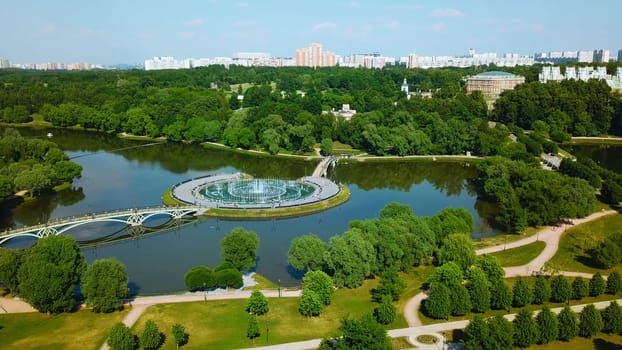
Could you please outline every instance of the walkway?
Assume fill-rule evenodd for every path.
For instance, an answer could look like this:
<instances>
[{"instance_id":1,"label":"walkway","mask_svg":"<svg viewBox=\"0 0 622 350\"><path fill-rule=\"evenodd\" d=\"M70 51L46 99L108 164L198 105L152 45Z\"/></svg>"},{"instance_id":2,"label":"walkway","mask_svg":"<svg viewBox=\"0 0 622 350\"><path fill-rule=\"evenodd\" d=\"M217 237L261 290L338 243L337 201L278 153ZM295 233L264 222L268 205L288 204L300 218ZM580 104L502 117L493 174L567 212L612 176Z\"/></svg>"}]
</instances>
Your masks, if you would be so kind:
<instances>
[{"instance_id":1,"label":"walkway","mask_svg":"<svg viewBox=\"0 0 622 350\"><path fill-rule=\"evenodd\" d=\"M324 157L316 167L311 176L314 177L320 177L325 175L328 168L332 163L335 159L334 157L330 156L326 157Z\"/></svg>"},{"instance_id":2,"label":"walkway","mask_svg":"<svg viewBox=\"0 0 622 350\"><path fill-rule=\"evenodd\" d=\"M553 257L558 250L560 237L569 227L595 220L604 216L619 213L614 210L608 210L594 213L584 218L571 220L569 223L558 226L550 226L529 237L509 243L485 248L476 251L477 255L489 254L530 244L539 240L543 241L546 245L543 251L533 260L527 264L520 266L508 267L504 268L507 277L528 276L532 275L533 271L541 271L545 263ZM404 310L404 316L409 326L421 326L422 323L418 316L418 312L421 302L428 296L422 292L411 298L406 304ZM558 273L571 277L580 277L591 278L591 274L576 272L561 271Z\"/></svg>"}]
</instances>

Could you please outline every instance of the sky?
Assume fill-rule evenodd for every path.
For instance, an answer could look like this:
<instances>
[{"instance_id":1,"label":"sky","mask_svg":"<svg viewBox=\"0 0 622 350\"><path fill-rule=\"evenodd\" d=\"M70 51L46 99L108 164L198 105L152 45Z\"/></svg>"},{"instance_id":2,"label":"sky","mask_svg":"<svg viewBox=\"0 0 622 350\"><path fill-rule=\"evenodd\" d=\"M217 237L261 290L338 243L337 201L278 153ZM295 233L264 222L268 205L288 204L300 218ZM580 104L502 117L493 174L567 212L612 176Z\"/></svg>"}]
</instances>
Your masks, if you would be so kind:
<instances>
[{"instance_id":1,"label":"sky","mask_svg":"<svg viewBox=\"0 0 622 350\"><path fill-rule=\"evenodd\" d=\"M399 57L414 53L421 55L464 55L471 47L477 52L517 53L526 54L543 51L610 49L613 58L622 47L622 28L619 17L622 12L622 0L601 0L593 2L582 0L422 0L415 1L381 0L148 0L15 0L3 2L0 24L0 55L15 63L70 62L85 62L101 64L138 63L155 56L173 56L177 58L192 58L230 56L237 52L269 52L274 57L294 57L296 48L308 46L312 42L320 42L324 49L340 55L377 52L387 56Z\"/></svg>"}]
</instances>

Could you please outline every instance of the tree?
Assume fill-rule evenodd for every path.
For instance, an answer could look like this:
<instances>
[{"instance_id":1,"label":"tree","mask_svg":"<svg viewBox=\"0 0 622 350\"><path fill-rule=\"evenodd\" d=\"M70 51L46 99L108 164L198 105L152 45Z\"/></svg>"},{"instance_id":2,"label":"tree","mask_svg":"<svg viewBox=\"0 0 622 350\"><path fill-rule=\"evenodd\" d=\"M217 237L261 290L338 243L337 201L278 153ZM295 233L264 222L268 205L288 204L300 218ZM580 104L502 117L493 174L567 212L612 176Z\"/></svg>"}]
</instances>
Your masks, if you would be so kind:
<instances>
[{"instance_id":1,"label":"tree","mask_svg":"<svg viewBox=\"0 0 622 350\"><path fill-rule=\"evenodd\" d=\"M503 350L502 349L512 350L514 341L513 339L514 335L514 329L513 324L501 315L497 315L487 320L489 335L487 339L484 339L487 349Z\"/></svg>"},{"instance_id":2,"label":"tree","mask_svg":"<svg viewBox=\"0 0 622 350\"><path fill-rule=\"evenodd\" d=\"M255 265L257 249L259 244L259 238L255 232L246 230L242 228L238 227L235 228L221 240L221 257L223 261L231 263L236 268L242 271L250 269Z\"/></svg>"},{"instance_id":3,"label":"tree","mask_svg":"<svg viewBox=\"0 0 622 350\"><path fill-rule=\"evenodd\" d=\"M464 315L470 311L472 307L470 300L468 291L464 285L461 284L450 287L450 314L456 316L460 316Z\"/></svg>"},{"instance_id":4,"label":"tree","mask_svg":"<svg viewBox=\"0 0 622 350\"><path fill-rule=\"evenodd\" d=\"M486 343L490 338L489 330L488 325L481 316L475 315L473 319L469 323L464 330L464 334L465 336L463 340L466 349L481 350L487 349Z\"/></svg>"},{"instance_id":5,"label":"tree","mask_svg":"<svg viewBox=\"0 0 622 350\"><path fill-rule=\"evenodd\" d=\"M0 246L0 282L9 289L12 294L16 294L18 289L18 272L22 261L23 255L22 251L18 250L2 248Z\"/></svg>"},{"instance_id":6,"label":"tree","mask_svg":"<svg viewBox=\"0 0 622 350\"><path fill-rule=\"evenodd\" d=\"M611 239L606 239L602 242L593 250L592 255L593 259L602 267L608 269L620 263L622 259L622 249L617 242Z\"/></svg>"},{"instance_id":7,"label":"tree","mask_svg":"<svg viewBox=\"0 0 622 350\"><path fill-rule=\"evenodd\" d=\"M558 321L556 316L549 308L545 306L538 314L536 317L536 321L537 327L539 331L538 344L546 344L557 339L558 335Z\"/></svg>"},{"instance_id":8,"label":"tree","mask_svg":"<svg viewBox=\"0 0 622 350\"><path fill-rule=\"evenodd\" d=\"M325 156L331 155L333 152L333 140L329 138L323 138L321 141L320 150L321 154Z\"/></svg>"},{"instance_id":9,"label":"tree","mask_svg":"<svg viewBox=\"0 0 622 350\"><path fill-rule=\"evenodd\" d=\"M512 304L512 294L508 286L501 280L491 286L490 291L490 298L491 308L497 310L509 310Z\"/></svg>"},{"instance_id":10,"label":"tree","mask_svg":"<svg viewBox=\"0 0 622 350\"><path fill-rule=\"evenodd\" d=\"M121 322L119 322L113 326L108 336L107 343L111 350L133 350L138 349L138 343L137 338L131 331L131 329Z\"/></svg>"},{"instance_id":11,"label":"tree","mask_svg":"<svg viewBox=\"0 0 622 350\"><path fill-rule=\"evenodd\" d=\"M551 288L547 280L543 276L538 276L536 279L533 290L533 298L532 303L537 305L541 305L549 300L551 296Z\"/></svg>"},{"instance_id":12,"label":"tree","mask_svg":"<svg viewBox=\"0 0 622 350\"><path fill-rule=\"evenodd\" d=\"M571 288L566 278L560 275L554 276L551 280L551 300L554 302L567 302L571 295Z\"/></svg>"},{"instance_id":13,"label":"tree","mask_svg":"<svg viewBox=\"0 0 622 350\"><path fill-rule=\"evenodd\" d=\"M361 285L366 277L371 275L376 266L376 253L373 245L360 229L356 228L351 228L341 235L330 237L328 250L325 256L328 269L331 273L335 285L353 288Z\"/></svg>"},{"instance_id":14,"label":"tree","mask_svg":"<svg viewBox=\"0 0 622 350\"><path fill-rule=\"evenodd\" d=\"M577 336L579 331L577 318L575 313L571 310L569 306L565 306L560 312L557 317L558 323L558 339L566 341L573 339Z\"/></svg>"},{"instance_id":15,"label":"tree","mask_svg":"<svg viewBox=\"0 0 622 350\"><path fill-rule=\"evenodd\" d=\"M119 310L123 308L123 302L121 299L127 296L128 286L128 278L126 272L125 265L113 257L109 259L98 259L88 266L86 271L82 279L81 289L87 304L92 307L94 312L111 312L115 310Z\"/></svg>"},{"instance_id":16,"label":"tree","mask_svg":"<svg viewBox=\"0 0 622 350\"><path fill-rule=\"evenodd\" d=\"M537 341L538 337L538 329L535 321L530 310L523 308L517 314L513 322L514 326L514 343L516 346L525 348L533 344Z\"/></svg>"},{"instance_id":17,"label":"tree","mask_svg":"<svg viewBox=\"0 0 622 350\"><path fill-rule=\"evenodd\" d=\"M448 287L441 283L433 283L430 288L430 294L428 298L423 302L423 310L425 314L429 317L437 319L447 319L450 313L451 302L450 297L450 292Z\"/></svg>"},{"instance_id":18,"label":"tree","mask_svg":"<svg viewBox=\"0 0 622 350\"><path fill-rule=\"evenodd\" d=\"M320 239L316 234L309 234L294 238L291 242L288 254L288 261L291 266L300 271L305 269L314 270L322 270L324 266L324 255L327 250L327 244Z\"/></svg>"},{"instance_id":19,"label":"tree","mask_svg":"<svg viewBox=\"0 0 622 350\"><path fill-rule=\"evenodd\" d=\"M502 281L505 275L505 272L499 261L495 256L488 254L476 256L475 262L475 266L476 266L483 270L492 286L497 283Z\"/></svg>"},{"instance_id":20,"label":"tree","mask_svg":"<svg viewBox=\"0 0 622 350\"><path fill-rule=\"evenodd\" d=\"M153 320L147 320L145 327L140 337L140 345L146 350L151 350L158 349L162 344L163 340L163 336L159 330L156 324Z\"/></svg>"},{"instance_id":21,"label":"tree","mask_svg":"<svg viewBox=\"0 0 622 350\"><path fill-rule=\"evenodd\" d=\"M185 331L185 329L181 324L175 323L177 324L173 324L171 331L173 335L175 343L176 343L177 350L179 350L179 347L184 345L187 343L188 339L188 335Z\"/></svg>"},{"instance_id":22,"label":"tree","mask_svg":"<svg viewBox=\"0 0 622 350\"><path fill-rule=\"evenodd\" d=\"M307 290L311 290L315 292L318 296L324 305L330 305L334 292L334 288L332 279L327 274L322 271L308 271L303 278L302 282L303 284L303 289Z\"/></svg>"},{"instance_id":23,"label":"tree","mask_svg":"<svg viewBox=\"0 0 622 350\"><path fill-rule=\"evenodd\" d=\"M609 275L607 279L606 286L606 291L607 293L615 295L616 294L622 290L622 282L620 276L620 274L616 271L612 271Z\"/></svg>"},{"instance_id":24,"label":"tree","mask_svg":"<svg viewBox=\"0 0 622 350\"><path fill-rule=\"evenodd\" d=\"M516 282L514 286L512 291L513 299L512 305L515 307L522 307L531 303L533 296L529 287L529 286L525 280L520 277Z\"/></svg>"},{"instance_id":25,"label":"tree","mask_svg":"<svg viewBox=\"0 0 622 350\"><path fill-rule=\"evenodd\" d=\"M319 295L312 290L303 290L300 302L298 309L301 315L310 317L319 315L321 311L324 307L322 300Z\"/></svg>"},{"instance_id":26,"label":"tree","mask_svg":"<svg viewBox=\"0 0 622 350\"><path fill-rule=\"evenodd\" d=\"M191 268L184 276L184 282L188 290L192 292L212 288L216 285L215 273L207 266L199 265Z\"/></svg>"},{"instance_id":27,"label":"tree","mask_svg":"<svg viewBox=\"0 0 622 350\"><path fill-rule=\"evenodd\" d=\"M596 272L592 277L590 280L589 285L590 292L589 295L593 297L598 296L605 292L606 284L605 286L605 281L601 275L600 272Z\"/></svg>"},{"instance_id":28,"label":"tree","mask_svg":"<svg viewBox=\"0 0 622 350\"><path fill-rule=\"evenodd\" d=\"M604 310L602 314L603 324L603 330L609 333L622 333L622 309L616 301L612 301Z\"/></svg>"},{"instance_id":29,"label":"tree","mask_svg":"<svg viewBox=\"0 0 622 350\"><path fill-rule=\"evenodd\" d=\"M379 284L377 288L372 289L372 299L377 302L381 300L384 295L389 295L393 301L397 301L400 297L404 290L406 286L403 280L399 276L397 270L393 269L388 269L381 274Z\"/></svg>"},{"instance_id":30,"label":"tree","mask_svg":"<svg viewBox=\"0 0 622 350\"><path fill-rule=\"evenodd\" d=\"M243 279L242 275L239 270L230 268L226 268L221 270L215 271L214 276L215 276L216 286L222 288L230 288L237 289L243 286Z\"/></svg>"},{"instance_id":31,"label":"tree","mask_svg":"<svg viewBox=\"0 0 622 350\"><path fill-rule=\"evenodd\" d=\"M429 280L430 284L437 283L441 283L447 286L453 286L458 285L463 283L464 278L463 273L460 267L454 262L449 262L445 264L435 268L432 275Z\"/></svg>"},{"instance_id":32,"label":"tree","mask_svg":"<svg viewBox=\"0 0 622 350\"><path fill-rule=\"evenodd\" d=\"M345 349L362 350L367 349L384 350L388 350L392 349L391 341L387 334L387 330L377 323L371 314L367 314L358 319L353 319L346 317L341 320L341 324L339 328L343 335L339 339L339 349Z\"/></svg>"},{"instance_id":33,"label":"tree","mask_svg":"<svg viewBox=\"0 0 622 350\"><path fill-rule=\"evenodd\" d=\"M457 233L455 234L450 234L444 239L438 254L439 265L442 265L447 262L452 261L458 264L464 272L475 262L475 253L472 242L469 236L461 233Z\"/></svg>"},{"instance_id":34,"label":"tree","mask_svg":"<svg viewBox=\"0 0 622 350\"><path fill-rule=\"evenodd\" d=\"M468 272L467 277L468 282L467 285L472 306L472 311L477 312L486 312L490 307L490 299L491 299L488 281L483 271L477 267L471 267Z\"/></svg>"},{"instance_id":35,"label":"tree","mask_svg":"<svg viewBox=\"0 0 622 350\"><path fill-rule=\"evenodd\" d=\"M388 325L394 321L396 316L396 310L392 302L393 302L392 298L388 295L383 295L378 306L374 310L374 316L377 322L384 325Z\"/></svg>"},{"instance_id":36,"label":"tree","mask_svg":"<svg viewBox=\"0 0 622 350\"><path fill-rule=\"evenodd\" d=\"M581 277L576 277L573 281L571 285L572 293L572 298L578 300L579 300L585 297L589 294L589 286L587 282Z\"/></svg>"},{"instance_id":37,"label":"tree","mask_svg":"<svg viewBox=\"0 0 622 350\"><path fill-rule=\"evenodd\" d=\"M579 334L580 336L589 338L597 334L602 330L604 325L600 312L595 308L594 304L590 304L585 306L581 312L579 318Z\"/></svg>"},{"instance_id":38,"label":"tree","mask_svg":"<svg viewBox=\"0 0 622 350\"><path fill-rule=\"evenodd\" d=\"M71 310L75 307L74 290L75 286L80 282L80 278L86 267L86 262L75 240L69 236L61 235L55 235L39 239L36 245L29 249L25 254L24 261L18 272L19 295L41 312L49 312L53 313L66 312Z\"/></svg>"},{"instance_id":39,"label":"tree","mask_svg":"<svg viewBox=\"0 0 622 350\"><path fill-rule=\"evenodd\" d=\"M262 315L268 312L269 310L268 304L268 300L261 291L257 290L253 290L246 306L246 311L252 315Z\"/></svg>"},{"instance_id":40,"label":"tree","mask_svg":"<svg viewBox=\"0 0 622 350\"><path fill-rule=\"evenodd\" d=\"M257 338L261 335L259 326L258 321L255 315L251 315L248 322L246 334L247 338L252 340L254 345L254 341L256 337Z\"/></svg>"}]
</instances>

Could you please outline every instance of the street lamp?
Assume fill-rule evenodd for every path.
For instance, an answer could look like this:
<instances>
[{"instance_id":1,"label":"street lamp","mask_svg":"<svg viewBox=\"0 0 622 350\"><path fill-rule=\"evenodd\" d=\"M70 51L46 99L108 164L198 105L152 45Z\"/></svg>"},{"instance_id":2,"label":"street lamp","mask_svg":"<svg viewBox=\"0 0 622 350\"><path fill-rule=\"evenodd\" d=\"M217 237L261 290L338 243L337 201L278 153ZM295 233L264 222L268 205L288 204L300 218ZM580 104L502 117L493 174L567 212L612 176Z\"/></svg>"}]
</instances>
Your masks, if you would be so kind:
<instances>
[{"instance_id":1,"label":"street lamp","mask_svg":"<svg viewBox=\"0 0 622 350\"><path fill-rule=\"evenodd\" d=\"M205 303L206 301L206 293L207 295L206 286L206 282L203 282L204 299Z\"/></svg>"},{"instance_id":2,"label":"street lamp","mask_svg":"<svg viewBox=\"0 0 622 350\"><path fill-rule=\"evenodd\" d=\"M269 320L266 320L266 344L270 343L269 342Z\"/></svg>"},{"instance_id":3,"label":"street lamp","mask_svg":"<svg viewBox=\"0 0 622 350\"><path fill-rule=\"evenodd\" d=\"M281 292L280 281L280 277L278 280L278 296L281 297Z\"/></svg>"}]
</instances>

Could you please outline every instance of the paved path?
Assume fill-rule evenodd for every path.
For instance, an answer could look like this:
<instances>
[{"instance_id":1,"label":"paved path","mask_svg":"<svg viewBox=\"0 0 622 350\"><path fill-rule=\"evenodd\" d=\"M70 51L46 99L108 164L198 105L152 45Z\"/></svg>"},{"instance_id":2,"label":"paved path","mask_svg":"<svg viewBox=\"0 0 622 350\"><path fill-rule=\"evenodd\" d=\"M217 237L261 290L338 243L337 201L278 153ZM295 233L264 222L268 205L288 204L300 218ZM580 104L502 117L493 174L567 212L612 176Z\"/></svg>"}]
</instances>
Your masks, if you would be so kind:
<instances>
[{"instance_id":1,"label":"paved path","mask_svg":"<svg viewBox=\"0 0 622 350\"><path fill-rule=\"evenodd\" d=\"M478 255L488 254L527 245L539 240L543 241L546 245L543 251L532 261L524 265L504 268L506 277L527 276L532 275L533 271L540 271L546 262L552 258L558 249L561 236L569 227L598 219L604 216L613 214L618 212L614 210L608 210L594 213L584 218L572 220L568 223L563 224L559 226L550 226L543 229L536 234L526 238L509 243L480 249L475 252ZM406 304L404 310L404 316L409 326L421 326L422 324L418 314L421 302L428 296L424 293L419 293L410 299ZM579 272L560 271L559 274L571 277L579 277L591 278L591 274Z\"/></svg>"},{"instance_id":2,"label":"paved path","mask_svg":"<svg viewBox=\"0 0 622 350\"><path fill-rule=\"evenodd\" d=\"M0 314L9 313L19 313L36 312L37 310L33 308L30 304L17 298L12 298L0 297Z\"/></svg>"}]
</instances>

